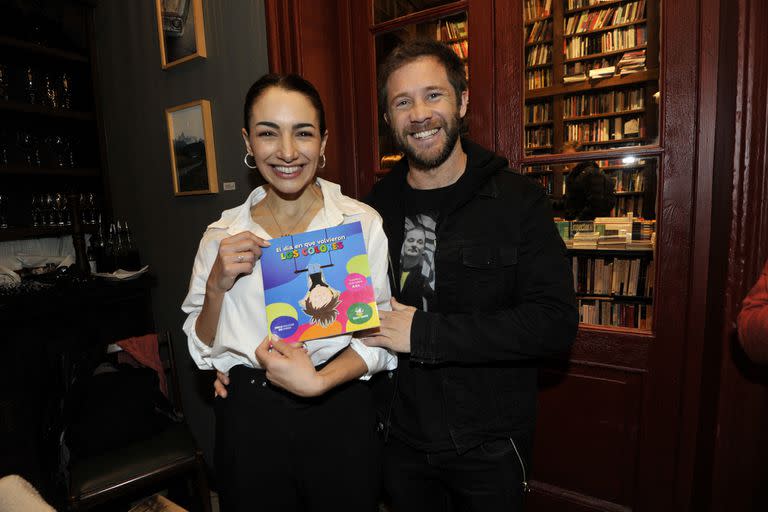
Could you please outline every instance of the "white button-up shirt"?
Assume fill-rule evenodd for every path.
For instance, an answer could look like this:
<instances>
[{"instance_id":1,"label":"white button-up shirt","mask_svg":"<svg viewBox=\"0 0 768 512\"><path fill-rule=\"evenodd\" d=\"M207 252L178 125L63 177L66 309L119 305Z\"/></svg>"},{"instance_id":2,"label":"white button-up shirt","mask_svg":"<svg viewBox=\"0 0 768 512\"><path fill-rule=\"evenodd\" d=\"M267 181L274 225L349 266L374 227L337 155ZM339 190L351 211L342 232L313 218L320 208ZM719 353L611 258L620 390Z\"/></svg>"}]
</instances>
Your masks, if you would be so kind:
<instances>
[{"instance_id":1,"label":"white button-up shirt","mask_svg":"<svg viewBox=\"0 0 768 512\"><path fill-rule=\"evenodd\" d=\"M199 368L227 372L234 366L240 364L255 368L261 368L255 356L255 349L269 333L264 301L264 292L260 261L257 261L252 274L241 276L224 296L214 342L211 347L200 340L195 331L195 326L203 304L208 276L218 253L220 240L244 231L249 231L264 239L272 238L264 229L252 220L250 208L266 197L265 187L259 187L252 192L243 205L223 212L219 220L209 225L203 236L195 259L188 293L182 305L182 310L188 315L183 328L188 337L189 352ZM315 230L360 221L366 245L376 301L380 310L390 310L390 290L387 274L388 249L381 218L372 208L342 194L337 184L317 178L324 200L324 206L312 220L306 230ZM378 371L394 369L397 365L397 357L385 349L366 346L348 333L337 336L309 341L305 344L313 363L318 366L349 345L366 363L369 371L361 378L366 379Z\"/></svg>"}]
</instances>

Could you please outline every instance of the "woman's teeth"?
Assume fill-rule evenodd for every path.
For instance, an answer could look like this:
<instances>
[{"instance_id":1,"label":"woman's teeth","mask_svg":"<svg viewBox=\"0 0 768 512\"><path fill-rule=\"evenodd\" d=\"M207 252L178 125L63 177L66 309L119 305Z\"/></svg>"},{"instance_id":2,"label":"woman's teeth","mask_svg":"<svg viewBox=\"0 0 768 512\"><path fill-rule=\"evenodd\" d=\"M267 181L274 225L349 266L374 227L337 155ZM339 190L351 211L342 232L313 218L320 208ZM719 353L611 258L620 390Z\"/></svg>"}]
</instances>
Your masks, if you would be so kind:
<instances>
[{"instance_id":1,"label":"woman's teeth","mask_svg":"<svg viewBox=\"0 0 768 512\"><path fill-rule=\"evenodd\" d=\"M292 167L284 166L274 166L275 170L281 173L286 174L294 174L300 171L301 167L299 166L290 166Z\"/></svg>"}]
</instances>

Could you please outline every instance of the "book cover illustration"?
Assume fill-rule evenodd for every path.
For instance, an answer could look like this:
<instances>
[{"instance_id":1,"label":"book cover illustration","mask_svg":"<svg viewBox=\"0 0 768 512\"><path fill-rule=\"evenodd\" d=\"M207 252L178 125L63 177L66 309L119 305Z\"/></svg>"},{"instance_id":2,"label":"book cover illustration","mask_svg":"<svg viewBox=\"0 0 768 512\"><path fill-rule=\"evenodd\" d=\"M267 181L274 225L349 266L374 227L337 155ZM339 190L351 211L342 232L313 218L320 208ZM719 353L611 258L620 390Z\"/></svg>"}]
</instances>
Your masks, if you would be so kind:
<instances>
[{"instance_id":1,"label":"book cover illustration","mask_svg":"<svg viewBox=\"0 0 768 512\"><path fill-rule=\"evenodd\" d=\"M338 335L379 326L379 318L364 239L360 221L333 227L272 239L270 247L262 249L261 268L265 293L265 305L270 332L285 341L291 343Z\"/></svg>"}]
</instances>

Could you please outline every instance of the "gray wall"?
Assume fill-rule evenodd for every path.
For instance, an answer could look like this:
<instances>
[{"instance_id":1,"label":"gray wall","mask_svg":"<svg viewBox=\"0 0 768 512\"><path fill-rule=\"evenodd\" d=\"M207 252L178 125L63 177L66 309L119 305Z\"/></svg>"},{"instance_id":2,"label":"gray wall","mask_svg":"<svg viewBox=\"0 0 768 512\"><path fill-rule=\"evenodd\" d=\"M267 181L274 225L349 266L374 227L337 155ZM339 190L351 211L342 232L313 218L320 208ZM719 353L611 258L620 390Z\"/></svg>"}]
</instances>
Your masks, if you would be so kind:
<instances>
[{"instance_id":1,"label":"gray wall","mask_svg":"<svg viewBox=\"0 0 768 512\"><path fill-rule=\"evenodd\" d=\"M161 69L154 0L127 1L108 0L98 2L96 32L102 110L104 119L109 178L114 216L128 221L133 231L144 262L148 264L158 283L153 292L153 307L158 331L171 330L179 356L181 389L187 417L210 463L213 443L213 427L211 373L198 371L189 358L181 326L184 318L180 305L185 295L195 252L205 226L218 218L221 211L241 203L250 190L248 170L242 163L244 149L240 132L242 124L242 101L250 84L268 69L264 7L261 0L203 1L205 32L208 57L180 64L165 71ZM174 197L171 179L169 150L164 108L203 98L211 101L216 157L220 192L213 195ZM235 181L236 191L222 191L222 181Z\"/></svg>"}]
</instances>

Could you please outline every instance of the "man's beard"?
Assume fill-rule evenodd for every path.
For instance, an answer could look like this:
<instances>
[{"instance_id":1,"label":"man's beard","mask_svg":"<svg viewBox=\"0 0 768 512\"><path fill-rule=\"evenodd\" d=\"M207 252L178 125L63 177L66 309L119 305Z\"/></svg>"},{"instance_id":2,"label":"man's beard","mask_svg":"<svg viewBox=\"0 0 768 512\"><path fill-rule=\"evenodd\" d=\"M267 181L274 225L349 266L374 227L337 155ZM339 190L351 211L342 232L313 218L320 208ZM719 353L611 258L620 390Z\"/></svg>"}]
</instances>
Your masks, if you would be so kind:
<instances>
[{"instance_id":1,"label":"man's beard","mask_svg":"<svg viewBox=\"0 0 768 512\"><path fill-rule=\"evenodd\" d=\"M440 166L449 158L459 138L459 127L461 120L457 113L454 119L441 127L446 136L445 143L436 156L430 158L418 154L416 149L408 143L408 133L413 130L412 128L406 133L399 133L392 129L392 134L397 146L405 155L411 167L423 170L429 170ZM424 127L424 130L433 129Z\"/></svg>"}]
</instances>

